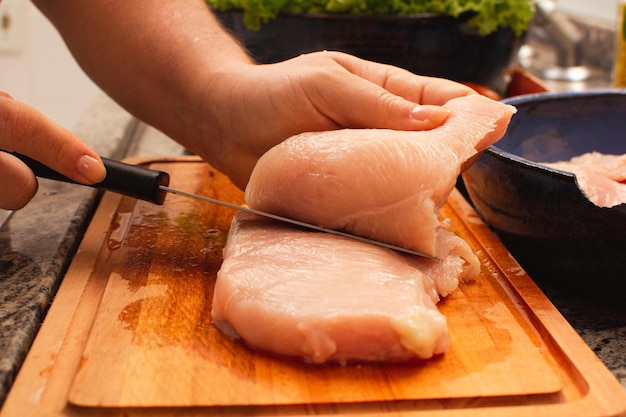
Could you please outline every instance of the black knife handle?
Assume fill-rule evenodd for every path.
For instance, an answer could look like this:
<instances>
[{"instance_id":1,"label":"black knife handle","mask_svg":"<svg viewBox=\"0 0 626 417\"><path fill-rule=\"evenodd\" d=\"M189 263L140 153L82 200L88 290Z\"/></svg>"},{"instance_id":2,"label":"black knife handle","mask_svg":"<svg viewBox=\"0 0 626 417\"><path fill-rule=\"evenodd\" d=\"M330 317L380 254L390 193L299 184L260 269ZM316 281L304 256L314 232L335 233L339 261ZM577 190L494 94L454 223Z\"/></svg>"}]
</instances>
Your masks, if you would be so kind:
<instances>
[{"instance_id":1,"label":"black knife handle","mask_svg":"<svg viewBox=\"0 0 626 417\"><path fill-rule=\"evenodd\" d=\"M163 204L167 192L160 189L161 185L165 186L169 185L170 178L168 173L139 166L125 163L101 157L107 172L105 179L99 183L87 185L94 188L101 189L143 200L159 205ZM35 174L37 177L50 179L75 184L80 184L63 175L43 164L31 158L21 154L15 153L11 153L25 163Z\"/></svg>"}]
</instances>

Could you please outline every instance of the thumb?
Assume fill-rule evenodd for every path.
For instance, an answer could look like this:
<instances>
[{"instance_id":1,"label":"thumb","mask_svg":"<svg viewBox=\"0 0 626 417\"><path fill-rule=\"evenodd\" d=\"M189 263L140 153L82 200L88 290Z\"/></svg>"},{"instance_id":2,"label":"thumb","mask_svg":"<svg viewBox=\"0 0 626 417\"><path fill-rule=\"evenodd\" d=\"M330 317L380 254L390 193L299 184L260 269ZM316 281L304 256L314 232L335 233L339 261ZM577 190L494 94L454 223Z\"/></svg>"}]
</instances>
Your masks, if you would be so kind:
<instances>
[{"instance_id":1,"label":"thumb","mask_svg":"<svg viewBox=\"0 0 626 417\"><path fill-rule=\"evenodd\" d=\"M29 169L16 158L8 153L0 151L0 208L10 210L16 210L25 206L35 194L38 188L38 183L33 172Z\"/></svg>"}]
</instances>

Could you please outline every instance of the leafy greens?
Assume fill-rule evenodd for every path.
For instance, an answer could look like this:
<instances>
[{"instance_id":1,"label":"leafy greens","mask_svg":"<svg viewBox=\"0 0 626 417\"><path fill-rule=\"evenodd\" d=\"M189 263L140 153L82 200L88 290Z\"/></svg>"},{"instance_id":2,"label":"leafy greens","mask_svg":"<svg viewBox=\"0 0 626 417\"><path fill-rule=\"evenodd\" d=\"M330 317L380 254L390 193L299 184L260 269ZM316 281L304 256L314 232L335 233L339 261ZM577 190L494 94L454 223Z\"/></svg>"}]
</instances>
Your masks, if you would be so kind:
<instances>
[{"instance_id":1,"label":"leafy greens","mask_svg":"<svg viewBox=\"0 0 626 417\"><path fill-rule=\"evenodd\" d=\"M510 27L518 36L528 28L534 12L534 1L530 0L205 0L208 4L218 11L238 10L243 11L245 25L252 30L259 30L262 24L281 14L342 13L348 14L383 15L426 13L437 13L451 16L456 18L466 14L471 16L468 22L470 26L475 27L480 35L487 35L501 28Z\"/></svg>"}]
</instances>

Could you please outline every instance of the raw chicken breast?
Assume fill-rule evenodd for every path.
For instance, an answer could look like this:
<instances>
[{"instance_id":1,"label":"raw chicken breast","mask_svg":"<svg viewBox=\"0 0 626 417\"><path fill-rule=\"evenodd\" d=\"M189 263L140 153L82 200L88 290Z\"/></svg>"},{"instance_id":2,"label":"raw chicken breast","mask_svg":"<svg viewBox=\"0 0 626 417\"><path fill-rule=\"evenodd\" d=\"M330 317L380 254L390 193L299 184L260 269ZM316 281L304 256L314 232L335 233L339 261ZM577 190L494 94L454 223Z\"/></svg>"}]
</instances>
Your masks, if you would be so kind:
<instances>
[{"instance_id":1,"label":"raw chicken breast","mask_svg":"<svg viewBox=\"0 0 626 417\"><path fill-rule=\"evenodd\" d=\"M613 207L622 204L626 204L626 155L614 155L604 154L597 152L591 152L572 158L571 160L543 164L551 167L574 173L579 187L591 202L600 207Z\"/></svg>"},{"instance_id":2,"label":"raw chicken breast","mask_svg":"<svg viewBox=\"0 0 626 417\"><path fill-rule=\"evenodd\" d=\"M300 358L312 363L359 361L396 361L414 358L427 358L445 351L450 341L445 318L436 308L440 287L446 293L456 288L459 279L474 279L478 272L479 262L466 243L451 233L440 230L441 253L446 253L444 262L400 254L391 250L334 235L303 230L241 212L234 219L224 252L224 261L218 275L214 293L212 315L215 325L228 335L241 338L252 347L277 354Z\"/></svg>"},{"instance_id":3,"label":"raw chicken breast","mask_svg":"<svg viewBox=\"0 0 626 417\"><path fill-rule=\"evenodd\" d=\"M361 235L438 256L440 260L405 255L369 244L333 235L303 230L242 213L235 216L224 252L224 260L216 281L212 312L214 323L225 333L242 339L255 348L316 363L358 361L397 361L415 358L425 359L445 351L450 341L445 318L436 307L439 297L448 295L458 287L460 281L475 279L481 266L468 244L448 230L438 216L465 163L503 135L514 108L477 95L449 101L451 115L443 126L427 132L402 132L386 130L348 130L298 135L273 148L258 161L246 190L247 203L254 208Z\"/></svg>"},{"instance_id":4,"label":"raw chicken breast","mask_svg":"<svg viewBox=\"0 0 626 417\"><path fill-rule=\"evenodd\" d=\"M502 137L515 108L477 95L450 100L446 105L452 113L443 125L430 131L408 132L372 129L355 129L303 134L295 136L274 147L260 158L251 176L245 195L249 207L344 231L436 256L436 243L438 220L437 213L453 188L464 163L488 146Z\"/></svg>"}]
</instances>

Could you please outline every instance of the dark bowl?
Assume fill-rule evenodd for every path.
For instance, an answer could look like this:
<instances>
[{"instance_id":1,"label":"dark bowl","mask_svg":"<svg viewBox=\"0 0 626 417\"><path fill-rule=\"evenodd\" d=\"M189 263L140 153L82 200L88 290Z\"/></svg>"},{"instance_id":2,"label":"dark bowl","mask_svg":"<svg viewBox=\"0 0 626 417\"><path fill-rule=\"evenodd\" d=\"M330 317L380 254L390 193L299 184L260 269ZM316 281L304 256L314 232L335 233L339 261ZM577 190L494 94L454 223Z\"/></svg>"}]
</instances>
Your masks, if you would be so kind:
<instances>
[{"instance_id":1,"label":"dark bowl","mask_svg":"<svg viewBox=\"0 0 626 417\"><path fill-rule=\"evenodd\" d=\"M609 154L626 154L626 90L597 90L584 92L544 93L511 98L504 101L517 107L518 111L513 117L505 136L494 146L488 148L475 164L462 175L465 188L477 211L499 236L512 254L531 276L543 280L559 281L571 286L611 297L626 295L626 203L607 209L591 203L578 186L574 174L550 168L537 162L555 162L593 151Z\"/></svg>"},{"instance_id":2,"label":"dark bowl","mask_svg":"<svg viewBox=\"0 0 626 417\"><path fill-rule=\"evenodd\" d=\"M498 89L504 71L521 45L522 39L509 29L501 29L487 36L481 36L462 19L434 14L379 16L357 15L282 15L262 25L260 31L250 31L244 25L241 12L215 12L219 19L242 43L259 63L272 63L288 59L304 53L323 50L341 51L369 60L394 65L418 74L447 78L463 82L472 82Z\"/></svg>"}]
</instances>

